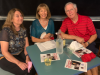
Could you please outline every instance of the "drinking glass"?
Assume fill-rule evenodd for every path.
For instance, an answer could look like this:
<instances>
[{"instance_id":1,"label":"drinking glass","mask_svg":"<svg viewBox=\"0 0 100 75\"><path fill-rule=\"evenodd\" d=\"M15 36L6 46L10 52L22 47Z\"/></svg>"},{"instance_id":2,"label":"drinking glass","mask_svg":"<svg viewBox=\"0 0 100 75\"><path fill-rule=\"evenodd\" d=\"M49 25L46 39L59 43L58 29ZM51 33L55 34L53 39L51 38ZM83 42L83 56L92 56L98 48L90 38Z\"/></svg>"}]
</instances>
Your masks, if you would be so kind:
<instances>
[{"instance_id":1,"label":"drinking glass","mask_svg":"<svg viewBox=\"0 0 100 75\"><path fill-rule=\"evenodd\" d=\"M45 58L45 60L44 61L46 66L50 66L51 64L51 59L49 58Z\"/></svg>"},{"instance_id":2,"label":"drinking glass","mask_svg":"<svg viewBox=\"0 0 100 75\"><path fill-rule=\"evenodd\" d=\"M58 54L62 54L63 52L63 41L60 37L60 39L56 39L56 53Z\"/></svg>"}]
</instances>

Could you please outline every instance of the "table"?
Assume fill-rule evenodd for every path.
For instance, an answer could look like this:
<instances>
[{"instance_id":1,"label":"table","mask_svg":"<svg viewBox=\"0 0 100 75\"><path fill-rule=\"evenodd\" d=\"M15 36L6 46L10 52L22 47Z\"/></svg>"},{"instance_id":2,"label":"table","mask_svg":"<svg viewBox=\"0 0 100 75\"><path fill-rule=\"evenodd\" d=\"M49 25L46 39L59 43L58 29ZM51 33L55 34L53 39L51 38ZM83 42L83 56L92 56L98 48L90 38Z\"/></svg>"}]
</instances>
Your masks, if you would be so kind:
<instances>
[{"instance_id":1,"label":"table","mask_svg":"<svg viewBox=\"0 0 100 75\"><path fill-rule=\"evenodd\" d=\"M82 73L84 72L70 69L64 67L65 65L66 59L69 59L67 55L65 54L67 53L64 53L60 55L58 56L60 56L60 60L56 61L52 61L50 66L45 66L45 64L43 63L41 63L40 58L40 54L53 53L57 52L56 51L56 49L54 49L43 52L40 51L36 44L34 45L28 46L26 49L33 64L38 74L39 75L67 75L65 74L70 75L77 75ZM91 60L91 62L88 62L87 69L88 70L100 65L100 58L98 57L94 58L96 59ZM74 54L72 54L71 59L74 60L82 61L81 58L77 58ZM67 43L69 43L73 40L67 40L66 39ZM65 51L67 48L64 48Z\"/></svg>"}]
</instances>

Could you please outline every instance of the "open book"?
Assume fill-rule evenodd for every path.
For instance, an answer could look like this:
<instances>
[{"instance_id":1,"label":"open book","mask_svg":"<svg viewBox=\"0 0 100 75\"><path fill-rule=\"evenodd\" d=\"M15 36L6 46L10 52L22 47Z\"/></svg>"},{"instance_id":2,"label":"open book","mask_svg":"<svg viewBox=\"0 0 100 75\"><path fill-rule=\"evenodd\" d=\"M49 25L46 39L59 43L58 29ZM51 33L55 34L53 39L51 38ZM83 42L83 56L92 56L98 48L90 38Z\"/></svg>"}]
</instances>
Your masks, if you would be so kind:
<instances>
[{"instance_id":1,"label":"open book","mask_svg":"<svg viewBox=\"0 0 100 75\"><path fill-rule=\"evenodd\" d=\"M65 68L76 70L81 71L87 72L87 63L85 62L83 62L75 60L67 59L65 64Z\"/></svg>"},{"instance_id":2,"label":"open book","mask_svg":"<svg viewBox=\"0 0 100 75\"><path fill-rule=\"evenodd\" d=\"M53 61L60 60L60 58L58 54L56 53L49 53L45 54L40 54L41 63L42 62L44 62L45 58L49 58Z\"/></svg>"}]
</instances>

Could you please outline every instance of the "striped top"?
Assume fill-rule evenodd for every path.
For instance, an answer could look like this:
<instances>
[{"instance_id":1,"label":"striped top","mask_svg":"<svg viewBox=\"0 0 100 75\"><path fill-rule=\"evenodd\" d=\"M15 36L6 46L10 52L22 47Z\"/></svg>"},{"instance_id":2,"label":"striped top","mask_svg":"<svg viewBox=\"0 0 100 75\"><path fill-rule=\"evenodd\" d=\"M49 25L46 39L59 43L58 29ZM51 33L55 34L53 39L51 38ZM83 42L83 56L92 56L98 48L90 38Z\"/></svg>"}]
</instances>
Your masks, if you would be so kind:
<instances>
[{"instance_id":1,"label":"striped top","mask_svg":"<svg viewBox=\"0 0 100 75\"><path fill-rule=\"evenodd\" d=\"M65 33L67 30L68 32L68 34L78 36L84 38L85 41L88 41L91 36L92 35L96 34L96 31L93 23L91 19L87 16L79 15L78 13L78 21L76 23L72 23L74 22L69 18L68 17L64 19L64 21L62 23L61 28L60 26L61 31Z\"/></svg>"}]
</instances>

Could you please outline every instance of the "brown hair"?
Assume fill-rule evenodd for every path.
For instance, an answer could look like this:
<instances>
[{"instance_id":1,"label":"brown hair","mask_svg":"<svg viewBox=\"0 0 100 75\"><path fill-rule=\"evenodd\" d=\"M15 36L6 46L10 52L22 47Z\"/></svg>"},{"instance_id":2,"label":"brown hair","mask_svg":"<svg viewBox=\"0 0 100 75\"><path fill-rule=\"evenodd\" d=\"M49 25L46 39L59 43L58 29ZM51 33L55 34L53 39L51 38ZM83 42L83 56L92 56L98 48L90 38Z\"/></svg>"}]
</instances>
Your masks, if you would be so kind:
<instances>
[{"instance_id":1,"label":"brown hair","mask_svg":"<svg viewBox=\"0 0 100 75\"><path fill-rule=\"evenodd\" d=\"M41 3L37 8L36 13L36 18L39 19L40 19L40 17L38 13L39 12L41 8L45 8L47 11L47 19L50 19L51 15L49 8L45 3Z\"/></svg>"},{"instance_id":2,"label":"brown hair","mask_svg":"<svg viewBox=\"0 0 100 75\"><path fill-rule=\"evenodd\" d=\"M15 12L18 11L22 14L23 18L24 16L24 15L21 10L17 9L18 8L15 8L11 9L8 13L6 20L2 28L7 27L8 27L13 31L15 35L18 35L18 32L16 31L14 26L12 22L13 17ZM23 22L20 26L21 28L25 29L24 25L23 27Z\"/></svg>"}]
</instances>

